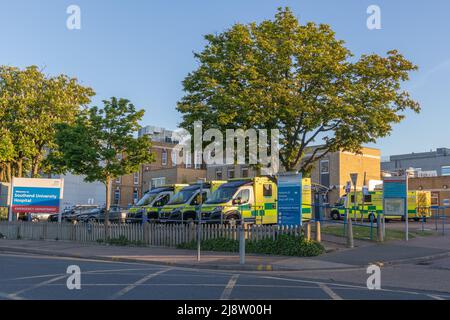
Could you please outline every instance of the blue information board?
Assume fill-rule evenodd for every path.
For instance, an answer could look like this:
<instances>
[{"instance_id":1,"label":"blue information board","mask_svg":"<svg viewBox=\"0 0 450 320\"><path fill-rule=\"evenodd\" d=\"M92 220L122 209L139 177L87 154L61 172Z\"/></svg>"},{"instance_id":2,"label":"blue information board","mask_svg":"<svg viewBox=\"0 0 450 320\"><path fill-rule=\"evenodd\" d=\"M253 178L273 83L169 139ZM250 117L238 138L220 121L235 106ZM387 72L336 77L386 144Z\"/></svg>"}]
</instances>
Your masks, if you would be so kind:
<instances>
[{"instance_id":1,"label":"blue information board","mask_svg":"<svg viewBox=\"0 0 450 320\"><path fill-rule=\"evenodd\" d=\"M383 211L386 216L407 216L407 191L408 189L406 176L396 176L394 177L385 177L383 181Z\"/></svg>"},{"instance_id":2,"label":"blue information board","mask_svg":"<svg viewBox=\"0 0 450 320\"><path fill-rule=\"evenodd\" d=\"M278 224L286 226L291 225L302 225L302 178L302 174L293 174L289 175L280 175L278 178L278 203L277 207L278 213Z\"/></svg>"}]
</instances>

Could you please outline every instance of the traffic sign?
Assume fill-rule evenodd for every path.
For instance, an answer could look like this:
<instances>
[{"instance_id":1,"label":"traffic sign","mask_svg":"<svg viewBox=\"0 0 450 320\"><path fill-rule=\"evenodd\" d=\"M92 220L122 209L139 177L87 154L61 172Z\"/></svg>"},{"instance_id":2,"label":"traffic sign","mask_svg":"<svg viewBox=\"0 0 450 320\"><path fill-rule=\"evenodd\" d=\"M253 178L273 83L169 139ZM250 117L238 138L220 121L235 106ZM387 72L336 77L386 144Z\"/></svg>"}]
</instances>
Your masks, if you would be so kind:
<instances>
[{"instance_id":1,"label":"traffic sign","mask_svg":"<svg viewBox=\"0 0 450 320\"><path fill-rule=\"evenodd\" d=\"M358 177L358 173L351 173L350 176L353 186L356 186Z\"/></svg>"}]
</instances>

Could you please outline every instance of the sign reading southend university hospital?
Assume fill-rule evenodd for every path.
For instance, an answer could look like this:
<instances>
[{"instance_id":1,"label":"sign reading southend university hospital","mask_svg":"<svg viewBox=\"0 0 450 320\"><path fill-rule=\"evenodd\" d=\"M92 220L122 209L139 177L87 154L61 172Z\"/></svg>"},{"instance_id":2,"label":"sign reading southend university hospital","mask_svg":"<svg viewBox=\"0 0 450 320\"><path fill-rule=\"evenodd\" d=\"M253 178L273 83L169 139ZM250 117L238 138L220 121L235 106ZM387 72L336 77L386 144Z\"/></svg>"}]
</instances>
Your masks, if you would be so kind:
<instances>
[{"instance_id":1,"label":"sign reading southend university hospital","mask_svg":"<svg viewBox=\"0 0 450 320\"><path fill-rule=\"evenodd\" d=\"M278 206L277 204L278 212L278 225L302 225L302 174L285 174L278 176Z\"/></svg>"},{"instance_id":2,"label":"sign reading southend university hospital","mask_svg":"<svg viewBox=\"0 0 450 320\"><path fill-rule=\"evenodd\" d=\"M59 213L60 201L63 197L63 179L42 179L20 178L14 178L12 182L11 203L12 214L25 213Z\"/></svg>"}]
</instances>

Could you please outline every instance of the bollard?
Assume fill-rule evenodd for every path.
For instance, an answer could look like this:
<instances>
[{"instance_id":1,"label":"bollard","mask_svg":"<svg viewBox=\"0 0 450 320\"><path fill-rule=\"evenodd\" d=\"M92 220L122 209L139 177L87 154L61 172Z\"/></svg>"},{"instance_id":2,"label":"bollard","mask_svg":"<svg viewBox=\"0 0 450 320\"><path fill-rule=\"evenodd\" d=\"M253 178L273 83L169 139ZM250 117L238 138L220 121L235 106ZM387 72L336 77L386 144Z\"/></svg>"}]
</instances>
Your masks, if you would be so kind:
<instances>
[{"instance_id":1,"label":"bollard","mask_svg":"<svg viewBox=\"0 0 450 320\"><path fill-rule=\"evenodd\" d=\"M239 228L239 250L240 260L240 264L243 265L245 264L245 233L243 228L242 225Z\"/></svg>"},{"instance_id":2,"label":"bollard","mask_svg":"<svg viewBox=\"0 0 450 320\"><path fill-rule=\"evenodd\" d=\"M380 214L378 214L377 219L377 238L378 242L383 242L383 236L382 223L381 219Z\"/></svg>"},{"instance_id":3,"label":"bollard","mask_svg":"<svg viewBox=\"0 0 450 320\"><path fill-rule=\"evenodd\" d=\"M354 248L353 230L352 229L352 219L350 218L348 219L347 228L347 247L350 248Z\"/></svg>"},{"instance_id":4,"label":"bollard","mask_svg":"<svg viewBox=\"0 0 450 320\"><path fill-rule=\"evenodd\" d=\"M316 221L316 241L320 243L321 241L321 226L320 221Z\"/></svg>"},{"instance_id":5,"label":"bollard","mask_svg":"<svg viewBox=\"0 0 450 320\"><path fill-rule=\"evenodd\" d=\"M311 225L308 221L308 223L306 223L306 237L309 242L311 239Z\"/></svg>"}]
</instances>

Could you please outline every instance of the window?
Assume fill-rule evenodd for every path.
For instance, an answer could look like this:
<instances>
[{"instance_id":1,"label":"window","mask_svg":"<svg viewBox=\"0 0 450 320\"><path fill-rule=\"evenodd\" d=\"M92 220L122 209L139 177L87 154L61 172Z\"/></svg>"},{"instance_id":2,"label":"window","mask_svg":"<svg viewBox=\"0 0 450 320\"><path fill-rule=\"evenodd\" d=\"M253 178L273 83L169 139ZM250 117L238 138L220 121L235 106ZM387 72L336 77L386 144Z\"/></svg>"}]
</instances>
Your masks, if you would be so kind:
<instances>
[{"instance_id":1,"label":"window","mask_svg":"<svg viewBox=\"0 0 450 320\"><path fill-rule=\"evenodd\" d=\"M117 184L120 184L121 182L121 177L117 177L115 180L116 185Z\"/></svg>"},{"instance_id":2,"label":"window","mask_svg":"<svg viewBox=\"0 0 450 320\"><path fill-rule=\"evenodd\" d=\"M190 153L186 153L185 158L185 167L187 168L191 168L192 166L192 162L191 155Z\"/></svg>"},{"instance_id":3,"label":"window","mask_svg":"<svg viewBox=\"0 0 450 320\"><path fill-rule=\"evenodd\" d=\"M371 195L364 195L364 201L365 203L369 203L372 202L372 198Z\"/></svg>"},{"instance_id":4,"label":"window","mask_svg":"<svg viewBox=\"0 0 450 320\"><path fill-rule=\"evenodd\" d=\"M270 184L264 184L263 187L263 196L266 197L271 197L272 195L272 185Z\"/></svg>"},{"instance_id":5,"label":"window","mask_svg":"<svg viewBox=\"0 0 450 320\"><path fill-rule=\"evenodd\" d=\"M201 196L199 192L194 198L191 203L191 205L198 205L203 202L207 200L207 192L203 192Z\"/></svg>"},{"instance_id":6,"label":"window","mask_svg":"<svg viewBox=\"0 0 450 320\"><path fill-rule=\"evenodd\" d=\"M168 203L170 199L170 195L169 194L165 194L167 195L164 195L160 198L154 203L154 207L162 207Z\"/></svg>"},{"instance_id":7,"label":"window","mask_svg":"<svg viewBox=\"0 0 450 320\"><path fill-rule=\"evenodd\" d=\"M163 166L166 166L167 164L167 155L168 157L167 150L165 149L162 150L161 159L162 159L161 162Z\"/></svg>"},{"instance_id":8,"label":"window","mask_svg":"<svg viewBox=\"0 0 450 320\"><path fill-rule=\"evenodd\" d=\"M438 206L440 205L439 196L439 192L431 192L431 205L434 206Z\"/></svg>"},{"instance_id":9,"label":"window","mask_svg":"<svg viewBox=\"0 0 450 320\"><path fill-rule=\"evenodd\" d=\"M235 176L235 172L234 168L232 169L228 169L228 177L229 179L233 179Z\"/></svg>"},{"instance_id":10,"label":"window","mask_svg":"<svg viewBox=\"0 0 450 320\"><path fill-rule=\"evenodd\" d=\"M319 163L319 169L320 177L319 182L321 185L328 186L330 185L330 175L329 160L327 159L323 160L322 159Z\"/></svg>"},{"instance_id":11,"label":"window","mask_svg":"<svg viewBox=\"0 0 450 320\"><path fill-rule=\"evenodd\" d=\"M222 180L222 171L221 169L217 169L216 172L216 179L218 180Z\"/></svg>"},{"instance_id":12,"label":"window","mask_svg":"<svg viewBox=\"0 0 450 320\"><path fill-rule=\"evenodd\" d=\"M244 167L243 169L242 167L242 174L241 174L243 178L245 178L249 177L249 168Z\"/></svg>"},{"instance_id":13,"label":"window","mask_svg":"<svg viewBox=\"0 0 450 320\"><path fill-rule=\"evenodd\" d=\"M200 169L202 164L202 154L199 152L196 151L194 152L195 158L194 162L195 166L196 169Z\"/></svg>"},{"instance_id":14,"label":"window","mask_svg":"<svg viewBox=\"0 0 450 320\"><path fill-rule=\"evenodd\" d=\"M243 189L245 190L241 190L235 198L237 199L241 199L240 205L241 204L245 204L249 202L250 198L250 193L249 189Z\"/></svg>"},{"instance_id":15,"label":"window","mask_svg":"<svg viewBox=\"0 0 450 320\"><path fill-rule=\"evenodd\" d=\"M152 189L158 187L162 186L166 184L166 178L164 177L161 177L157 178L152 178L152 182L151 182L152 184L151 185Z\"/></svg>"},{"instance_id":16,"label":"window","mask_svg":"<svg viewBox=\"0 0 450 320\"><path fill-rule=\"evenodd\" d=\"M441 169L441 175L444 176L450 176L450 166L442 166Z\"/></svg>"},{"instance_id":17,"label":"window","mask_svg":"<svg viewBox=\"0 0 450 320\"><path fill-rule=\"evenodd\" d=\"M139 183L139 172L135 172L137 173L134 173L133 179L134 185L138 185Z\"/></svg>"},{"instance_id":18,"label":"window","mask_svg":"<svg viewBox=\"0 0 450 320\"><path fill-rule=\"evenodd\" d=\"M329 160L321 160L320 163L320 174L329 174Z\"/></svg>"},{"instance_id":19,"label":"window","mask_svg":"<svg viewBox=\"0 0 450 320\"><path fill-rule=\"evenodd\" d=\"M115 203L119 203L120 199L120 189L116 189L114 195L114 199Z\"/></svg>"},{"instance_id":20,"label":"window","mask_svg":"<svg viewBox=\"0 0 450 320\"><path fill-rule=\"evenodd\" d=\"M137 189L134 189L133 194L133 202L136 203L139 199L139 194Z\"/></svg>"}]
</instances>

